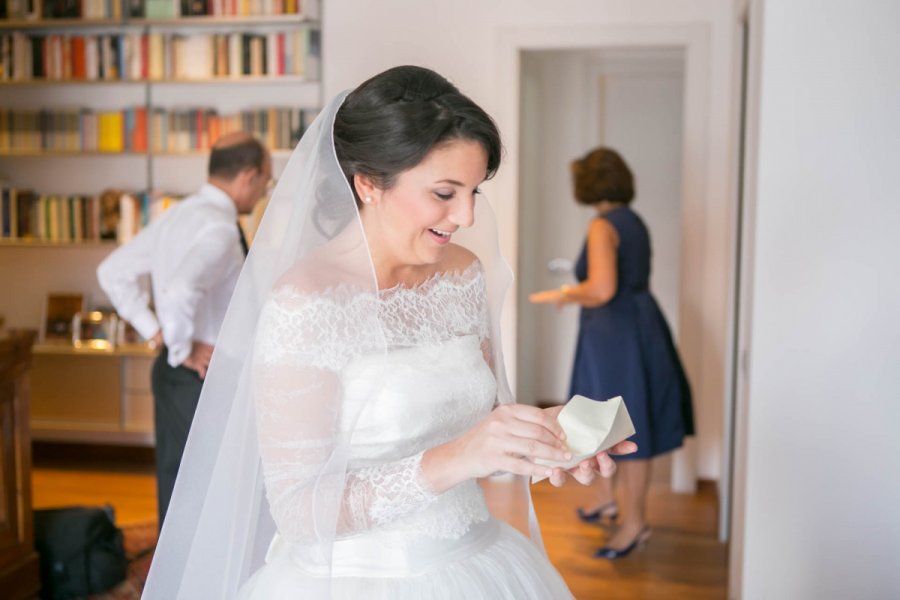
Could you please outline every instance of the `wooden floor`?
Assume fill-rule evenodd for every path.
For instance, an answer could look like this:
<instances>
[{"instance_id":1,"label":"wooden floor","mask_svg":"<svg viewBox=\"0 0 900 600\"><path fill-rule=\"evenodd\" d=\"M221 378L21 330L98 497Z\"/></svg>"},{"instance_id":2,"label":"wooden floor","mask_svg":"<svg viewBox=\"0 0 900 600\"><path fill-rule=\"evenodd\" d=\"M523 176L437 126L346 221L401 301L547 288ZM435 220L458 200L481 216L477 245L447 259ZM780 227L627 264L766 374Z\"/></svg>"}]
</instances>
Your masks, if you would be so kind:
<instances>
[{"instance_id":1,"label":"wooden floor","mask_svg":"<svg viewBox=\"0 0 900 600\"><path fill-rule=\"evenodd\" d=\"M150 452L140 453L127 449L56 445L52 446L37 446L34 453L32 475L32 490L33 506L37 509L76 505L99 506L108 503L114 506L117 524L126 525L155 521L157 517L156 493L153 458Z\"/></svg>"},{"instance_id":2,"label":"wooden floor","mask_svg":"<svg viewBox=\"0 0 900 600\"><path fill-rule=\"evenodd\" d=\"M535 486L532 493L549 558L562 574L576 598L611 600L630 599L703 600L724 599L727 595L727 549L716 538L717 505L715 487L711 484L702 484L696 495L672 494L665 483L657 482L652 485L648 502L648 521L653 531L648 543L625 558L612 561L592 558L592 553L604 543L608 532L599 527L583 524L576 518L574 510L577 506L593 506L591 489L571 482L559 490L544 482Z\"/></svg>"},{"instance_id":3,"label":"wooden floor","mask_svg":"<svg viewBox=\"0 0 900 600\"><path fill-rule=\"evenodd\" d=\"M703 485L695 496L669 493L664 481L656 479L651 487L648 519L654 531L649 543L624 559L609 561L591 558L593 551L604 543L606 532L598 527L581 524L574 515L575 506L592 504L592 490L571 482L560 490L544 482L533 487L533 497L548 554L579 600L660 599L718 600L726 598L727 572L727 549L716 540L717 501L713 485ZM69 450L66 457L55 452L48 457L37 451L33 473L33 495L35 508L74 505L101 505L108 502L115 506L118 524L124 525L154 520L156 516L155 484L151 457L112 453L84 457Z\"/></svg>"}]
</instances>

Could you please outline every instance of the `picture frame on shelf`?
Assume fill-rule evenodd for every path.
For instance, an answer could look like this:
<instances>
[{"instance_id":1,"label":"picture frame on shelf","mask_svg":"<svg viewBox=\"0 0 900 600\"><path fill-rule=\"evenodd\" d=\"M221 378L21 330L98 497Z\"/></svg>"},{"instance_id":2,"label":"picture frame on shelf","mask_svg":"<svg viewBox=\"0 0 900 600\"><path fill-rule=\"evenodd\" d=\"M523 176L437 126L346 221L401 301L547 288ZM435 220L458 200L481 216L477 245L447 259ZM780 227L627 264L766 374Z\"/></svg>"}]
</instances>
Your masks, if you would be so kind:
<instances>
[{"instance_id":1,"label":"picture frame on shelf","mask_svg":"<svg viewBox=\"0 0 900 600\"><path fill-rule=\"evenodd\" d=\"M47 294L43 307L39 338L42 343L70 344L73 336L73 317L84 310L84 294L77 292L52 292Z\"/></svg>"},{"instance_id":2,"label":"picture frame on shelf","mask_svg":"<svg viewBox=\"0 0 900 600\"><path fill-rule=\"evenodd\" d=\"M101 350L113 350L115 346L118 317L115 312L94 310L96 311L80 312L75 314L72 319L72 343L74 347L79 348Z\"/></svg>"}]
</instances>

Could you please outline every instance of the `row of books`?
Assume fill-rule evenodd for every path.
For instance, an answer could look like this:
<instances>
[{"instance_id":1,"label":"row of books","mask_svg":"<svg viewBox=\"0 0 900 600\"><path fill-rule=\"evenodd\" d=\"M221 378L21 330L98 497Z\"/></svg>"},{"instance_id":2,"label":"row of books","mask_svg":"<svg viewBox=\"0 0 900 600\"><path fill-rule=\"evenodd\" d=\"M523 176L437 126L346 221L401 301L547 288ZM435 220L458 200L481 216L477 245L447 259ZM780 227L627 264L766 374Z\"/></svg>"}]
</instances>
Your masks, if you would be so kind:
<instances>
[{"instance_id":1,"label":"row of books","mask_svg":"<svg viewBox=\"0 0 900 600\"><path fill-rule=\"evenodd\" d=\"M0 19L21 20L32 21L46 19L121 19L123 9L122 0L0 0Z\"/></svg>"},{"instance_id":2,"label":"row of books","mask_svg":"<svg viewBox=\"0 0 900 600\"><path fill-rule=\"evenodd\" d=\"M175 196L145 192L130 193L119 190L107 190L97 195L40 195L32 191L3 186L0 202L0 238L4 239L55 242L80 242L108 240L123 243L129 240L148 224L181 198Z\"/></svg>"},{"instance_id":3,"label":"row of books","mask_svg":"<svg viewBox=\"0 0 900 600\"><path fill-rule=\"evenodd\" d=\"M236 114L220 115L213 109L205 108L175 109L137 107L116 111L95 111L88 109L25 111L0 108L0 153L25 152L145 152L168 153L205 151L222 135L234 131L246 131L255 135L270 149L290 149L296 144L318 112L308 109L273 107L246 110Z\"/></svg>"},{"instance_id":4,"label":"row of books","mask_svg":"<svg viewBox=\"0 0 900 600\"><path fill-rule=\"evenodd\" d=\"M312 16L302 0L127 0L129 16L160 19L167 18L176 18L180 16L248 16L291 15L305 14L307 16Z\"/></svg>"},{"instance_id":5,"label":"row of books","mask_svg":"<svg viewBox=\"0 0 900 600\"><path fill-rule=\"evenodd\" d=\"M318 31L307 28L289 31L208 33L179 34L158 32L74 35L13 32L0 35L0 80L5 81L82 81L201 80L250 76L300 76L313 80L318 77L320 48Z\"/></svg>"},{"instance_id":6,"label":"row of books","mask_svg":"<svg viewBox=\"0 0 900 600\"><path fill-rule=\"evenodd\" d=\"M284 108L268 108L253 110L247 110L237 114L221 116L211 109L161 110L152 112L150 127L151 151L159 153L176 153L208 150L221 135L236 131L243 131L255 134L269 149L290 149L294 147L317 115L317 110Z\"/></svg>"},{"instance_id":7,"label":"row of books","mask_svg":"<svg viewBox=\"0 0 900 600\"><path fill-rule=\"evenodd\" d=\"M243 16L304 14L304 2L300 0L0 0L0 19L20 20L85 19L121 19L124 14L133 18L176 18L182 16Z\"/></svg>"},{"instance_id":8,"label":"row of books","mask_svg":"<svg viewBox=\"0 0 900 600\"><path fill-rule=\"evenodd\" d=\"M53 19L121 19L123 6L121 0L0 0L0 19L28 20Z\"/></svg>"},{"instance_id":9,"label":"row of books","mask_svg":"<svg viewBox=\"0 0 900 600\"><path fill-rule=\"evenodd\" d=\"M90 109L70 109L33 111L0 109L0 152L79 152L83 151L116 152L144 152L148 150L147 110L144 106L117 111L107 111L95 112Z\"/></svg>"}]
</instances>

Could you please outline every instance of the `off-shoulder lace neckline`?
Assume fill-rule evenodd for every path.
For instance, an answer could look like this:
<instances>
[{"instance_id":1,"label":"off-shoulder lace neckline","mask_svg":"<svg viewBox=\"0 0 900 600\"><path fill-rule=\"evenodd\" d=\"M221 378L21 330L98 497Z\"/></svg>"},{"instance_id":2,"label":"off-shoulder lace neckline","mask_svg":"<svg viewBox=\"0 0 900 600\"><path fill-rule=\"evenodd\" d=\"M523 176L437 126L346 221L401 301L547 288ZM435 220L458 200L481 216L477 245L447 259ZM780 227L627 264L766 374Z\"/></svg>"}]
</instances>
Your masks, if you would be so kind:
<instances>
[{"instance_id":1,"label":"off-shoulder lace neckline","mask_svg":"<svg viewBox=\"0 0 900 600\"><path fill-rule=\"evenodd\" d=\"M410 286L400 284L377 291L377 299L384 301L409 295L429 295L437 289L446 288L463 288L479 280L484 271L480 262L477 258L471 264L461 271L438 271L422 281ZM359 301L365 298L375 298L374 290L362 288L359 284L341 282L316 292L303 291L293 284L284 284L273 290L271 299L277 302L286 302L305 301L318 299L335 301L340 304Z\"/></svg>"},{"instance_id":2,"label":"off-shoulder lace neckline","mask_svg":"<svg viewBox=\"0 0 900 600\"><path fill-rule=\"evenodd\" d=\"M381 297L389 296L394 294L408 291L419 292L426 292L437 285L443 283L448 283L458 285L463 285L472 281L482 270L480 261L476 258L464 270L446 271L437 271L423 280L412 285L406 285L399 283L390 287L379 289L378 292Z\"/></svg>"},{"instance_id":3,"label":"off-shoulder lace neckline","mask_svg":"<svg viewBox=\"0 0 900 600\"><path fill-rule=\"evenodd\" d=\"M377 294L348 283L343 283L318 293L306 293L284 286L275 291L263 313L264 344L260 345L259 358L266 364L289 359L305 365L338 371L343 367L349 358L372 350L402 348L439 343L455 337L473 334L484 340L488 335L489 321L485 296L485 277L479 263L475 262L461 271L437 273L412 287L396 286Z\"/></svg>"}]
</instances>

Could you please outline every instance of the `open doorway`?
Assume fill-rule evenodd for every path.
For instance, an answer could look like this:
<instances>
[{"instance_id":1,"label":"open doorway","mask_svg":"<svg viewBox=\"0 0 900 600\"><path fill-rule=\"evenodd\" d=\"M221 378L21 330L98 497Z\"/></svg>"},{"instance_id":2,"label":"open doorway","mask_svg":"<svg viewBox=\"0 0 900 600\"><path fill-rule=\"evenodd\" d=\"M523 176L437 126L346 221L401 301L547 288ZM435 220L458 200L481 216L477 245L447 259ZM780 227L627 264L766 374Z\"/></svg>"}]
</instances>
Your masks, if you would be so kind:
<instances>
[{"instance_id":1,"label":"open doorway","mask_svg":"<svg viewBox=\"0 0 900 600\"><path fill-rule=\"evenodd\" d=\"M651 287L678 343L681 290L683 101L684 93L684 50L674 48L612 48L524 51L521 58L520 169L519 239L520 245L517 292L519 308L517 328L520 345L517 393L520 401L542 405L563 403L567 397L577 330L579 307L572 305L558 311L528 304L528 293L575 282L571 264L582 248L587 227L595 210L574 203L569 163L600 144L618 150L635 173L635 208L650 229L653 249ZM679 459L673 474L670 454L654 459L653 480L670 482L679 491L694 491L696 483L689 456Z\"/></svg>"},{"instance_id":2,"label":"open doorway","mask_svg":"<svg viewBox=\"0 0 900 600\"><path fill-rule=\"evenodd\" d=\"M738 46L713 54L712 46L721 50L737 37L714 38L707 23L660 21L649 23L588 24L570 27L526 27L505 29L498 40L495 76L498 93L496 116L504 127L507 160L490 193L501 200L493 204L501 224L509 224L501 239L504 253L518 270L524 262L535 261L526 221L520 200L540 178L531 168L539 144L526 139L529 134L525 111L529 96L538 94L526 71L529 54L553 52L612 53L647 52L680 60L682 68L680 227L677 316L670 315L674 305L663 306L678 337L679 350L692 386L697 434L672 462L672 480L676 489L689 489L699 480L714 488L724 510L712 517L712 541L721 549L728 533L728 483L730 428L726 428L725 406L729 400L731 303L733 292L735 223L736 219L733 134L737 129L739 87L734 62L741 52ZM534 390L518 389L520 372L537 369L534 356L541 340L520 331L518 313L532 310L522 297L537 286L520 271L517 293L508 298L503 328L516 333L504 337L504 353L513 360L509 369L519 400L535 402ZM555 160L564 167L557 172L556 189L566 193L562 199L553 199L555 206L577 211L571 196L567 162L588 148L599 127L599 116L592 122L559 121L575 129L573 146ZM575 81L565 103L551 111L561 120L569 110L586 114L583 108L572 108L577 102L589 103L594 84L585 77ZM586 221L576 213L569 229L570 258L574 258L583 241ZM571 342L557 360L565 366L556 369L557 387L568 381L572 349ZM640 212L646 193L640 181L635 207ZM557 221L565 218L555 210L547 217ZM656 256L661 254L660 241L654 240ZM568 324L574 336L574 314Z\"/></svg>"},{"instance_id":3,"label":"open doorway","mask_svg":"<svg viewBox=\"0 0 900 600\"><path fill-rule=\"evenodd\" d=\"M650 229L653 251L651 286L678 343L682 292L682 236L692 234L682 215L684 49L676 48L607 48L523 51L521 57L520 174L518 300L519 365L516 384L519 401L556 405L566 400L577 331L578 308L572 305L558 311L528 304L528 293L574 282L572 262L583 246L586 229L594 213L592 208L577 205L573 199L569 163L600 144L616 149L631 167L636 181L635 208ZM675 454L675 470L669 454L654 460L654 480L670 482L677 491L694 491L697 482L690 448Z\"/></svg>"},{"instance_id":4,"label":"open doorway","mask_svg":"<svg viewBox=\"0 0 900 600\"><path fill-rule=\"evenodd\" d=\"M528 292L572 283L571 264L584 243L584 234L594 211L573 201L569 163L600 144L619 150L634 171L637 195L635 206L652 232L654 251L651 286L677 339L680 294L681 250L681 184L684 52L674 49L608 49L523 52L522 59L521 166L519 235L521 243L518 270L520 364L535 366L517 370L517 391L521 401L557 403L565 400L577 325L577 307L568 307L559 313L527 305Z\"/></svg>"},{"instance_id":5,"label":"open doorway","mask_svg":"<svg viewBox=\"0 0 900 600\"><path fill-rule=\"evenodd\" d=\"M528 303L529 293L575 283L572 264L581 250L595 209L574 202L570 162L598 146L612 147L622 155L634 173L636 194L633 206L650 230L653 252L650 286L683 354L686 348L681 334L683 305L692 301L685 291L683 256L684 237L702 235L702 226L686 217L683 202L685 95L685 48L673 47L617 47L523 50L520 54L518 277L516 285L518 358L516 386L519 401L544 405L565 402L568 392L580 310L575 304L558 310ZM688 547L682 535L688 531L707 543L708 568L725 578L724 547L716 546L717 493L708 481L697 494L677 498L671 492L698 492L693 443L690 439L684 449L654 458L647 514L651 527L659 529L657 550L680 552ZM591 508L590 492L568 488L568 497ZM649 554L654 570L677 570L677 561L668 562ZM552 506L540 492L534 498L539 509ZM573 582L586 590L597 583ZM722 592L710 580L707 589ZM560 552L558 543L550 547L551 553ZM553 526L565 527L565 518L561 520Z\"/></svg>"},{"instance_id":6,"label":"open doorway","mask_svg":"<svg viewBox=\"0 0 900 600\"><path fill-rule=\"evenodd\" d=\"M527 105L541 94L529 72L531 58L566 60L566 56L581 56L581 75L570 76L560 105L548 110L553 128L569 132L571 142L556 155L551 193L564 195L551 200L553 209L545 220L571 219L565 224L569 249L562 257L574 258L583 242L588 213L580 214L572 199L567 163L600 137L600 73L640 69L668 72L670 95L681 81L681 133L680 184L674 200L663 200L675 214L674 239L678 266L663 270L656 264L657 277L665 273L677 279L660 298L678 340L679 351L692 385L697 433L673 459L672 483L680 491L690 491L698 479L712 482L722 496L723 471L729 467L723 450L730 444L724 424L726 361L732 270L733 214L728 200L732 185L729 155L721 146L732 123L727 97L713 98L713 90L727 85L714 65L730 61L730 56L712 56L707 26L692 23L662 24L508 29L499 41L496 77L501 94L498 118L505 126L507 162L496 184L498 197L521 199L543 179L530 166L538 162L534 155L545 140L529 140ZM538 286L523 270L516 294L509 298L503 328L516 334L505 338L505 354L514 359L509 371L519 399L528 402L550 399L537 397L527 378L520 379L519 372L539 369L534 359L542 340L518 328L532 308L523 296ZM533 234L529 234L528 216L519 201L495 203L499 221L515 226L507 234L504 252L517 267L535 263ZM567 387L573 347L569 341L554 358L556 390ZM624 82L620 89L606 90L607 102L620 102L645 82ZM666 226L665 217L649 225L654 231L657 260L662 254L666 235L655 231ZM643 182L638 180L637 211L650 195ZM569 340L574 339L575 315L566 323L558 322L556 328L569 327ZM726 530L724 513L719 522L720 533ZM570 114L589 115L580 120L569 118ZM563 215L556 208L574 212ZM545 261L536 268L547 269Z\"/></svg>"},{"instance_id":7,"label":"open doorway","mask_svg":"<svg viewBox=\"0 0 900 600\"><path fill-rule=\"evenodd\" d=\"M637 189L635 208L646 220L653 236L655 277L651 284L674 332L692 386L698 435L656 469L674 507L694 495L672 495L670 490L691 491L701 481L701 490L714 498L705 508L709 528L703 534L719 573L724 574L726 501L716 506L715 497L725 500L729 463L725 454L730 431L724 427L725 381L727 374L733 235L730 156L721 146L732 123L727 97L713 98L712 90L727 87L713 66L730 61L730 56L711 56L708 31L703 25L686 24L628 25L509 30L501 40L497 74L501 96L500 120L517 125L507 129L507 171L498 188L502 197L515 197L519 202L495 205L501 222L516 223L507 255L515 258L518 282L505 328L516 332L514 345L506 345L506 355L517 357L511 370L518 398L525 403L565 399L574 349L577 309L567 315L548 310L544 324L534 319L535 308L526 301L528 292L560 285L567 277L565 260L552 263L563 272L552 272L547 265L553 258L574 259L580 250L592 212L577 206L572 197L568 163L601 142L618 148L636 171ZM642 157L647 132L664 124L670 150L665 163L653 156ZM628 132L630 117L612 116L625 110L630 99L648 107L667 97L671 100L660 113L640 114L639 133ZM550 227L559 232L555 250L544 254L536 232ZM528 204L542 203L544 213L530 213ZM647 169L669 173L664 177L644 176ZM667 189L669 193L654 193L653 187ZM659 569L675 568L662 560Z\"/></svg>"}]
</instances>

